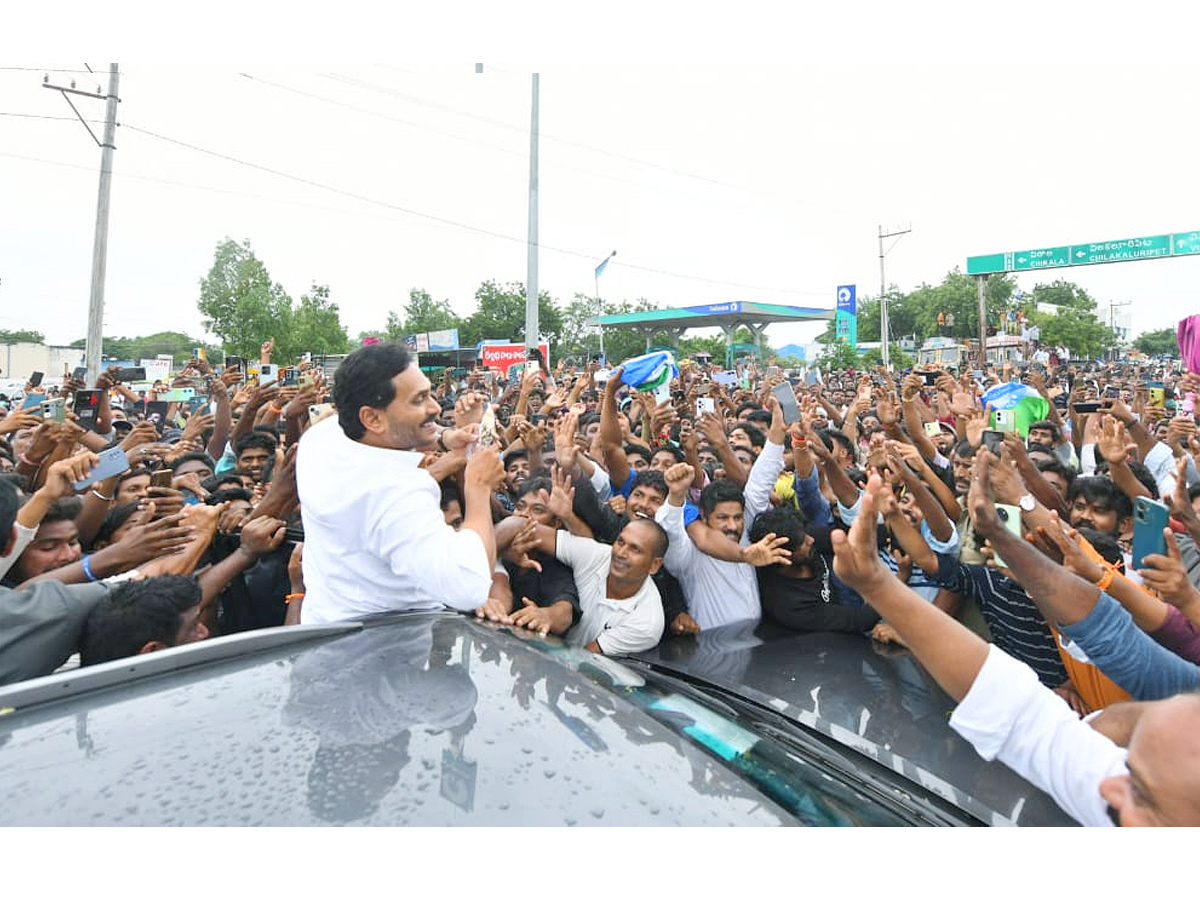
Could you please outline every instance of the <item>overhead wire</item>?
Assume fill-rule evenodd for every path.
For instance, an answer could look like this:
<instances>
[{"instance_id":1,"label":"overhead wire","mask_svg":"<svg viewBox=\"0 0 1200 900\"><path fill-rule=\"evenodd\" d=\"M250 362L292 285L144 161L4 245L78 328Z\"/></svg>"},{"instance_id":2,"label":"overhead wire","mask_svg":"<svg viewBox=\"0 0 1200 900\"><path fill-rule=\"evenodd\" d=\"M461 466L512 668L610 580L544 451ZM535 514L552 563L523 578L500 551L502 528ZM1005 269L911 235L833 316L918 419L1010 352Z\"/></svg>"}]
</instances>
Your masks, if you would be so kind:
<instances>
[{"instance_id":1,"label":"overhead wire","mask_svg":"<svg viewBox=\"0 0 1200 900\"><path fill-rule=\"evenodd\" d=\"M379 206L419 218L510 242L525 244L527 239L458 221L369 196L257 163L252 162L137 126L124 123L124 129L239 165L369 204ZM826 290L821 292L762 286L710 278L626 262L621 263L623 268L670 277L750 290L807 296L827 296ZM594 253L574 250L539 242L539 248L593 262Z\"/></svg>"}]
</instances>

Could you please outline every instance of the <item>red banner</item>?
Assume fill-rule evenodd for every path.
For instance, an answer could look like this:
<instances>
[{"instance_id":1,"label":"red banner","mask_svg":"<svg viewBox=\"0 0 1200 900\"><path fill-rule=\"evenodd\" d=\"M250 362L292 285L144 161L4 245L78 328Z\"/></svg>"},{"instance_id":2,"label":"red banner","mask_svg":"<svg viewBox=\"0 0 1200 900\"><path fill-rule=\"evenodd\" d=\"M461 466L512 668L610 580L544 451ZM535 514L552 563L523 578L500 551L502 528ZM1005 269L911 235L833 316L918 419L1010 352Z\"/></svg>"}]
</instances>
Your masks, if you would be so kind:
<instances>
[{"instance_id":1,"label":"red banner","mask_svg":"<svg viewBox=\"0 0 1200 900\"><path fill-rule=\"evenodd\" d=\"M507 374L509 369L516 364L524 363L527 358L526 347L522 344L485 344L482 348L481 362L485 368L498 369ZM549 355L548 344L542 343L540 348L548 367L549 365Z\"/></svg>"}]
</instances>

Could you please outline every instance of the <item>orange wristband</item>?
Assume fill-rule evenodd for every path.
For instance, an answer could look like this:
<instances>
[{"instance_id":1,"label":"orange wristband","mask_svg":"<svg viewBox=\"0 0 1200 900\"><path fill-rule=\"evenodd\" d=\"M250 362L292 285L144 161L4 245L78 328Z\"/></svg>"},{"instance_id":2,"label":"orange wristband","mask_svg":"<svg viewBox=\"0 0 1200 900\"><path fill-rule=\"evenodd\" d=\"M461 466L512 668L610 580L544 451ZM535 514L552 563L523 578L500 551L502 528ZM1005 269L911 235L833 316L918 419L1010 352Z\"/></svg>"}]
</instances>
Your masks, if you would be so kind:
<instances>
[{"instance_id":1,"label":"orange wristband","mask_svg":"<svg viewBox=\"0 0 1200 900\"><path fill-rule=\"evenodd\" d=\"M1116 574L1116 569L1112 565L1107 566L1104 575L1094 584L1102 591L1107 591L1113 580Z\"/></svg>"},{"instance_id":2,"label":"orange wristband","mask_svg":"<svg viewBox=\"0 0 1200 900\"><path fill-rule=\"evenodd\" d=\"M285 603L289 605L295 600L299 599L303 599L306 593L300 592L298 593L290 593L285 596Z\"/></svg>"}]
</instances>

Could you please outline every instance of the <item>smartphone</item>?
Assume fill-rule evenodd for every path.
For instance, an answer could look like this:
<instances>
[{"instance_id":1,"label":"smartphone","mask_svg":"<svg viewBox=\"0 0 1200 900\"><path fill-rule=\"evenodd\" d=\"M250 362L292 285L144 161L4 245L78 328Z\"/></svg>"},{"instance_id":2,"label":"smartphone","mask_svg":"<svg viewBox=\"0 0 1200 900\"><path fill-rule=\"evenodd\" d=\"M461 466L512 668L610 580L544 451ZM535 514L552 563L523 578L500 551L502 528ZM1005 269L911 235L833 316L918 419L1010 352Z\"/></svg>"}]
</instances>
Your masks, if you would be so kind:
<instances>
[{"instance_id":1,"label":"smartphone","mask_svg":"<svg viewBox=\"0 0 1200 900\"><path fill-rule=\"evenodd\" d=\"M1147 386L1148 401L1151 406L1161 407L1164 405L1165 397L1164 385L1160 382L1149 382Z\"/></svg>"},{"instance_id":2,"label":"smartphone","mask_svg":"<svg viewBox=\"0 0 1200 900\"><path fill-rule=\"evenodd\" d=\"M166 425L166 419L169 403L161 400L147 402L146 407L146 420L155 425L157 430L161 435Z\"/></svg>"},{"instance_id":3,"label":"smartphone","mask_svg":"<svg viewBox=\"0 0 1200 900\"><path fill-rule=\"evenodd\" d=\"M162 401L171 402L183 402L193 399L196 391L192 388L178 388L157 393L157 398Z\"/></svg>"},{"instance_id":4,"label":"smartphone","mask_svg":"<svg viewBox=\"0 0 1200 900\"><path fill-rule=\"evenodd\" d=\"M192 397L187 402L187 407L190 414L196 414L207 407L209 400L205 397Z\"/></svg>"},{"instance_id":5,"label":"smartphone","mask_svg":"<svg viewBox=\"0 0 1200 900\"><path fill-rule=\"evenodd\" d=\"M20 407L22 410L38 408L40 412L41 404L46 401L46 394L32 393L26 395Z\"/></svg>"},{"instance_id":6,"label":"smartphone","mask_svg":"<svg viewBox=\"0 0 1200 900\"><path fill-rule=\"evenodd\" d=\"M173 470L164 468L156 471L151 474L150 487L154 487L171 488L174 475Z\"/></svg>"},{"instance_id":7,"label":"smartphone","mask_svg":"<svg viewBox=\"0 0 1200 900\"><path fill-rule=\"evenodd\" d=\"M60 423L65 421L65 400L61 398L54 398L42 402L41 407L43 419L47 421L51 421Z\"/></svg>"},{"instance_id":8,"label":"smartphone","mask_svg":"<svg viewBox=\"0 0 1200 900\"><path fill-rule=\"evenodd\" d=\"M1077 402L1074 406L1074 412L1082 414L1086 414L1099 412L1101 408L1101 404L1098 402Z\"/></svg>"},{"instance_id":9,"label":"smartphone","mask_svg":"<svg viewBox=\"0 0 1200 900\"><path fill-rule=\"evenodd\" d=\"M146 381L146 371L144 367L124 367L117 369L112 373L116 380L124 383Z\"/></svg>"},{"instance_id":10,"label":"smartphone","mask_svg":"<svg viewBox=\"0 0 1200 900\"><path fill-rule=\"evenodd\" d=\"M297 369L293 367L289 367L282 370L280 374L280 386L297 386L299 382L299 373Z\"/></svg>"},{"instance_id":11,"label":"smartphone","mask_svg":"<svg viewBox=\"0 0 1200 900\"><path fill-rule=\"evenodd\" d=\"M1120 395L1117 387L1110 385L1105 388L1103 396L1107 399L1116 399Z\"/></svg>"},{"instance_id":12,"label":"smartphone","mask_svg":"<svg viewBox=\"0 0 1200 900\"><path fill-rule=\"evenodd\" d=\"M278 379L279 367L277 364L266 363L260 364L259 377L260 385L265 387L275 383Z\"/></svg>"},{"instance_id":13,"label":"smartphone","mask_svg":"<svg viewBox=\"0 0 1200 900\"><path fill-rule=\"evenodd\" d=\"M121 447L117 446L108 449L98 454L98 461L86 478L72 483L72 488L77 492L83 491L92 485L120 474L128 470L130 466L124 451Z\"/></svg>"},{"instance_id":14,"label":"smartphone","mask_svg":"<svg viewBox=\"0 0 1200 900\"><path fill-rule=\"evenodd\" d=\"M1014 414L1012 410L995 410L993 413L995 426L995 430L1002 432L1012 432L1016 430Z\"/></svg>"},{"instance_id":15,"label":"smartphone","mask_svg":"<svg viewBox=\"0 0 1200 900\"><path fill-rule=\"evenodd\" d=\"M800 410L793 390L789 384L781 384L773 387L772 392L779 403L783 414L785 424L792 424L800 420Z\"/></svg>"},{"instance_id":16,"label":"smartphone","mask_svg":"<svg viewBox=\"0 0 1200 900\"><path fill-rule=\"evenodd\" d=\"M922 374L923 383L927 386L931 386L935 385L940 373L936 372L926 372Z\"/></svg>"},{"instance_id":17,"label":"smartphone","mask_svg":"<svg viewBox=\"0 0 1200 900\"><path fill-rule=\"evenodd\" d=\"M95 431L102 391L94 390L80 390L75 392L74 397L73 411L77 417L79 425L89 431Z\"/></svg>"},{"instance_id":18,"label":"smartphone","mask_svg":"<svg viewBox=\"0 0 1200 900\"><path fill-rule=\"evenodd\" d=\"M323 403L314 405L309 407L309 412L310 424L313 424L324 416L333 408L333 404L329 403Z\"/></svg>"},{"instance_id":19,"label":"smartphone","mask_svg":"<svg viewBox=\"0 0 1200 900\"><path fill-rule=\"evenodd\" d=\"M710 397L701 397L696 400L696 415L701 416L705 414L715 414L715 401Z\"/></svg>"},{"instance_id":20,"label":"smartphone","mask_svg":"<svg viewBox=\"0 0 1200 900\"><path fill-rule=\"evenodd\" d=\"M1153 554L1166 555L1166 547L1163 529L1168 527L1170 513L1168 507L1161 503L1140 495L1134 501L1134 530L1131 565L1133 571L1142 568L1144 556Z\"/></svg>"},{"instance_id":21,"label":"smartphone","mask_svg":"<svg viewBox=\"0 0 1200 900\"><path fill-rule=\"evenodd\" d=\"M1020 539L1021 535L1021 520L1020 509L1016 506L996 503L994 506L997 514L1006 530ZM1008 568L993 546L993 560L996 566Z\"/></svg>"},{"instance_id":22,"label":"smartphone","mask_svg":"<svg viewBox=\"0 0 1200 900\"><path fill-rule=\"evenodd\" d=\"M226 355L225 368L238 367L244 371L245 367L245 359L236 355Z\"/></svg>"},{"instance_id":23,"label":"smartphone","mask_svg":"<svg viewBox=\"0 0 1200 900\"><path fill-rule=\"evenodd\" d=\"M41 385L45 373L39 371L35 371L31 373L29 380L30 386L37 387Z\"/></svg>"},{"instance_id":24,"label":"smartphone","mask_svg":"<svg viewBox=\"0 0 1200 900\"><path fill-rule=\"evenodd\" d=\"M72 377L73 380L85 380L87 376L87 370L86 366L78 366L73 370Z\"/></svg>"},{"instance_id":25,"label":"smartphone","mask_svg":"<svg viewBox=\"0 0 1200 900\"><path fill-rule=\"evenodd\" d=\"M992 455L999 456L1003 444L1004 432L993 430L984 430L982 434L982 444Z\"/></svg>"}]
</instances>

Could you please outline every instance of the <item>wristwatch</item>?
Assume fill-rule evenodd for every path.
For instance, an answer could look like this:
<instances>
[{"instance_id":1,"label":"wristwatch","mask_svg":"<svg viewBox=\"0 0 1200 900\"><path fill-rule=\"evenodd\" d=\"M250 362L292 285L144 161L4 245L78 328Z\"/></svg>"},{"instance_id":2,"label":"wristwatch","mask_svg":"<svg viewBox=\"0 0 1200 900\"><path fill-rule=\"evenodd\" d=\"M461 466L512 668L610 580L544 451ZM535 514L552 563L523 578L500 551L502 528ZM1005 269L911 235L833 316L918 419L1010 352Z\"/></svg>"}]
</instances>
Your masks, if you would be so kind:
<instances>
[{"instance_id":1,"label":"wristwatch","mask_svg":"<svg viewBox=\"0 0 1200 900\"><path fill-rule=\"evenodd\" d=\"M1025 493L1018 501L1018 505L1021 510L1026 513L1031 512L1036 508L1036 501L1034 495L1031 493Z\"/></svg>"},{"instance_id":2,"label":"wristwatch","mask_svg":"<svg viewBox=\"0 0 1200 900\"><path fill-rule=\"evenodd\" d=\"M436 437L436 444L441 451L445 452L450 452L444 440L444 434L446 429L443 430L439 431Z\"/></svg>"}]
</instances>

